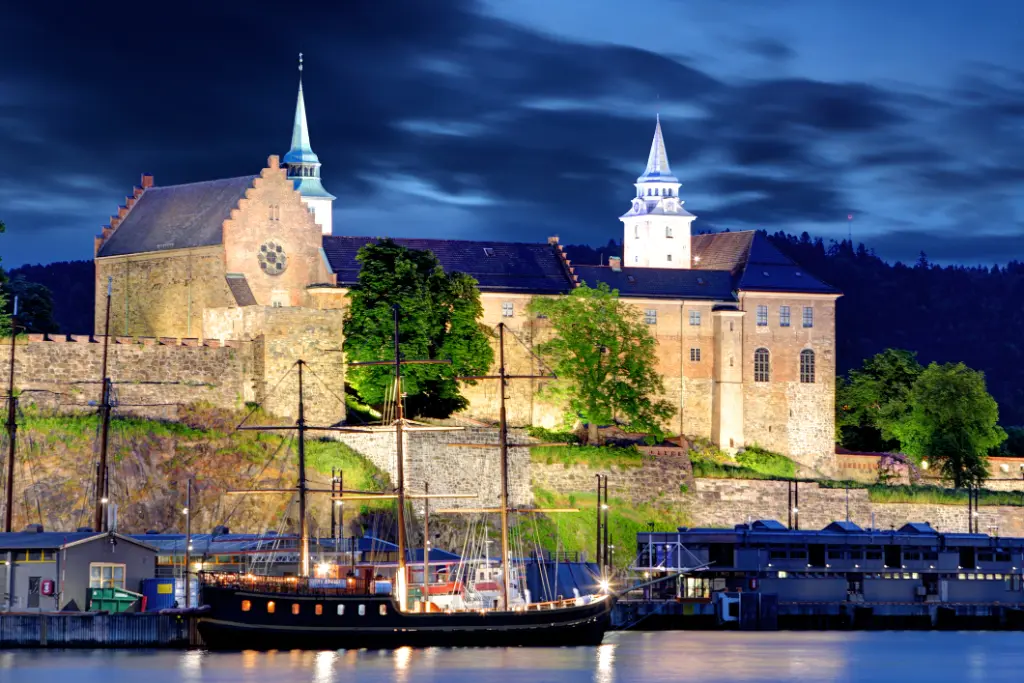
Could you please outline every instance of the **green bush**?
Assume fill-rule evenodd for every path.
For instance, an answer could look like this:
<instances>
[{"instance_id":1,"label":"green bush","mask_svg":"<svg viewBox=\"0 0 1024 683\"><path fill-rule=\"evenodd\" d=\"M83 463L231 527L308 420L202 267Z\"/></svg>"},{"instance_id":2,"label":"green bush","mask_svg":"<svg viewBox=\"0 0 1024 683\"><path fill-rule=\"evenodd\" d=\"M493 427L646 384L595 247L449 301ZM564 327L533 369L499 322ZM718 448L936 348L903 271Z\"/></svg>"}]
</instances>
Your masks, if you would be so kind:
<instances>
[{"instance_id":1,"label":"green bush","mask_svg":"<svg viewBox=\"0 0 1024 683\"><path fill-rule=\"evenodd\" d=\"M780 478L790 479L796 476L797 468L796 463L783 455L755 446L746 447L736 455L736 463L762 473Z\"/></svg>"},{"instance_id":2,"label":"green bush","mask_svg":"<svg viewBox=\"0 0 1024 683\"><path fill-rule=\"evenodd\" d=\"M559 443L574 444L579 443L578 437L571 432L551 430L543 427L535 426L527 426L525 431L532 437L546 443Z\"/></svg>"}]
</instances>

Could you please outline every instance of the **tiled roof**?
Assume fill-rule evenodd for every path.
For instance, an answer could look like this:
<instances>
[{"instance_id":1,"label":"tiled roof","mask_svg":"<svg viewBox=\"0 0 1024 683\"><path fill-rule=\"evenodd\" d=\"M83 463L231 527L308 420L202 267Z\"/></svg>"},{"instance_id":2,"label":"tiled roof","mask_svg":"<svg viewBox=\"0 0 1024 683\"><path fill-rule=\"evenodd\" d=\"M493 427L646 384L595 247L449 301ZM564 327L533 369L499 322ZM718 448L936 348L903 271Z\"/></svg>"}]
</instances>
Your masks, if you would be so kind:
<instances>
[{"instance_id":1,"label":"tiled roof","mask_svg":"<svg viewBox=\"0 0 1024 683\"><path fill-rule=\"evenodd\" d=\"M773 246L765 235L755 231L734 232L697 235L692 237L691 249L694 269L718 271L723 270L731 272L735 277L734 288L741 291L769 291L803 293L840 294L839 290L811 275Z\"/></svg>"},{"instance_id":2,"label":"tiled roof","mask_svg":"<svg viewBox=\"0 0 1024 683\"><path fill-rule=\"evenodd\" d=\"M691 252L693 264L693 268L704 270L724 270L736 273L740 271L746 263L752 239L755 233L752 231L742 232L722 233L695 235L691 237Z\"/></svg>"},{"instance_id":3,"label":"tiled roof","mask_svg":"<svg viewBox=\"0 0 1024 683\"><path fill-rule=\"evenodd\" d=\"M222 243L222 225L257 176L245 176L182 185L148 188L142 195L100 249L98 257L112 256L216 245Z\"/></svg>"},{"instance_id":4,"label":"tiled roof","mask_svg":"<svg viewBox=\"0 0 1024 683\"><path fill-rule=\"evenodd\" d=\"M432 251L446 271L459 271L470 275L477 280L481 291L515 292L545 294L567 293L573 287L556 246L540 243L514 243L485 241L403 238L394 238L396 243L407 248ZM357 281L359 266L355 256L363 245L378 242L380 238L358 237L324 236L323 248L332 269L336 274L338 286L353 286Z\"/></svg>"},{"instance_id":5,"label":"tiled roof","mask_svg":"<svg viewBox=\"0 0 1024 683\"><path fill-rule=\"evenodd\" d=\"M652 298L734 300L731 274L725 270L717 271L636 267L623 267L617 271L608 266L574 265L574 270L581 282L586 282L588 286L594 287L600 282L606 283L610 288L618 290L622 297L648 297Z\"/></svg>"},{"instance_id":6,"label":"tiled roof","mask_svg":"<svg viewBox=\"0 0 1024 683\"><path fill-rule=\"evenodd\" d=\"M256 305L257 303L245 276L240 274L227 274L226 277L227 284L232 294L235 301L238 306L247 306Z\"/></svg>"}]
</instances>

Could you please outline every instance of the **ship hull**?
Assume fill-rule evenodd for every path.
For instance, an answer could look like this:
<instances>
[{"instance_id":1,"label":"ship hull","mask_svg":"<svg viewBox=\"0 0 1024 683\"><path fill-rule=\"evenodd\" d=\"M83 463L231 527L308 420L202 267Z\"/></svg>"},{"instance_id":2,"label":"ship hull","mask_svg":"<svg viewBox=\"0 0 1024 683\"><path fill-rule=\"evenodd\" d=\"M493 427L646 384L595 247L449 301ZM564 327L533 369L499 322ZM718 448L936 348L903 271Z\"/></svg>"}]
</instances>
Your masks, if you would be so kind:
<instances>
[{"instance_id":1,"label":"ship hull","mask_svg":"<svg viewBox=\"0 0 1024 683\"><path fill-rule=\"evenodd\" d=\"M363 595L325 596L247 591L234 588L203 586L203 602L210 607L199 619L198 628L206 648L217 650L360 649L439 646L444 647L575 646L599 644L609 628L613 597L603 596L586 604L570 604L549 609L508 612L401 613L391 596Z\"/></svg>"}]
</instances>

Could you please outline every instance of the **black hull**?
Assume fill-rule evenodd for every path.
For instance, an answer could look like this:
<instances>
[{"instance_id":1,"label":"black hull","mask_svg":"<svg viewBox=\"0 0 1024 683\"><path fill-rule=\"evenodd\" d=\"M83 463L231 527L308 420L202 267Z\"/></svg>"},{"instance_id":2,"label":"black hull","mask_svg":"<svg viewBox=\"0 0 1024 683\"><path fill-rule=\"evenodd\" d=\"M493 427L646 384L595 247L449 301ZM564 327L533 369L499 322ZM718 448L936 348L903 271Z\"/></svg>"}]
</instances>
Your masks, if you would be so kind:
<instances>
[{"instance_id":1,"label":"black hull","mask_svg":"<svg viewBox=\"0 0 1024 683\"><path fill-rule=\"evenodd\" d=\"M211 608L199 618L198 629L205 646L211 650L386 649L406 646L419 647L546 647L598 645L610 627L613 598L609 596L585 605L519 612L401 613L392 599L386 596L313 596L245 591L239 589L203 586L203 601ZM268 613L266 604L272 600L275 604L275 613ZM248 603L249 611L242 611L243 600ZM292 613L292 605L297 605L298 614Z\"/></svg>"}]
</instances>

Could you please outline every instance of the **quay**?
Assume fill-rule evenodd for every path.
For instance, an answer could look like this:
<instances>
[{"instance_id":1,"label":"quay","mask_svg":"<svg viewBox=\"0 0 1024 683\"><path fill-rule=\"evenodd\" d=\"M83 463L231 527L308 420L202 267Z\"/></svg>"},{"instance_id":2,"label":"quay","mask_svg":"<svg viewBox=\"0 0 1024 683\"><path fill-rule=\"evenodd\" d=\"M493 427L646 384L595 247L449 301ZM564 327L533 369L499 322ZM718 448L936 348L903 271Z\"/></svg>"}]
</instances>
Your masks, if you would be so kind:
<instances>
[{"instance_id":1,"label":"quay","mask_svg":"<svg viewBox=\"0 0 1024 683\"><path fill-rule=\"evenodd\" d=\"M637 535L638 552L633 568L639 582L665 580L625 594L616 609L612 622L621 629L681 629L736 628L746 630L811 629L1024 629L1024 539L974 533L940 534L927 523L909 523L898 529L863 529L851 522L834 522L820 530L791 529L774 520L759 520L729 529L681 528L674 532L642 532Z\"/></svg>"},{"instance_id":2,"label":"quay","mask_svg":"<svg viewBox=\"0 0 1024 683\"><path fill-rule=\"evenodd\" d=\"M191 617L183 614L127 613L110 614L96 613L0 613L0 647L7 648L29 647L58 647L63 648L182 647L197 644Z\"/></svg>"}]
</instances>

